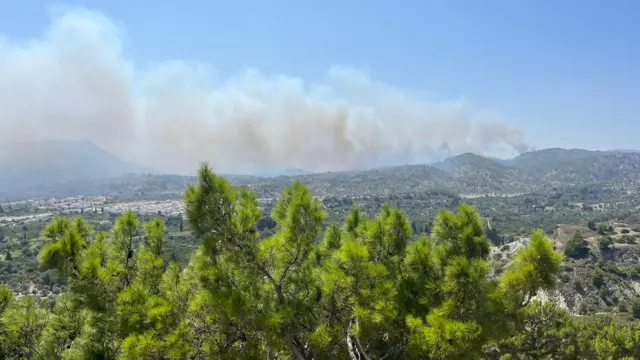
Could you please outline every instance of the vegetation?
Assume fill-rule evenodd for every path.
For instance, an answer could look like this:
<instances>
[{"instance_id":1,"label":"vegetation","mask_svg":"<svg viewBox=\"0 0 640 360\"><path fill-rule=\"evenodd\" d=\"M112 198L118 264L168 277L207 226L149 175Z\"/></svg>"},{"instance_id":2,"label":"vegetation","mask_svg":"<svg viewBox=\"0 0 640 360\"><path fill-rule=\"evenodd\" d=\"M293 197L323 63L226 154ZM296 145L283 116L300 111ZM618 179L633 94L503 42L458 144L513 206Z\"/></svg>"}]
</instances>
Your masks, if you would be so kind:
<instances>
[{"instance_id":1,"label":"vegetation","mask_svg":"<svg viewBox=\"0 0 640 360\"><path fill-rule=\"evenodd\" d=\"M565 255L575 258L581 258L587 255L589 250L586 246L585 241L583 236L580 232L576 232L569 242L565 246Z\"/></svg>"},{"instance_id":2,"label":"vegetation","mask_svg":"<svg viewBox=\"0 0 640 360\"><path fill-rule=\"evenodd\" d=\"M257 224L263 219L255 193L236 189L204 165L199 172L199 183L189 186L185 194L187 223L200 245L185 267L165 259L165 223L157 218L141 223L133 212L123 214L108 233L93 230L85 218L55 218L42 233L47 242L38 254L39 264L65 280L66 292L44 300L29 296L17 296L7 287L0 288L0 358L17 359L439 359L515 358L530 359L630 359L640 354L640 326L576 320L551 303L539 303L535 295L554 288L563 258L541 231L534 231L527 247L520 249L499 277L490 276L489 247L478 212L471 206L462 203L457 212L442 210L434 222L430 236L413 236L411 222L403 212L386 204L373 219L354 206L341 226L332 224L322 231L326 213L304 185L297 182L286 188L270 213L277 226L272 236L261 236Z\"/></svg>"},{"instance_id":3,"label":"vegetation","mask_svg":"<svg viewBox=\"0 0 640 360\"><path fill-rule=\"evenodd\" d=\"M326 195L351 197L364 195L385 196L389 194L422 193L436 189L459 195L492 196L575 191L586 203L597 203L600 198L625 197L638 194L635 190L640 172L640 154L626 152L547 149L522 154L511 160L503 161L468 153L456 156L439 163L427 165L409 165L374 169L363 171L335 172L297 176L323 199ZM0 197L19 197L29 193L29 197L42 195L55 196L89 195L93 194L118 196L138 192L147 193L183 189L186 184L197 179L175 176L127 175L119 179L110 177L88 181L63 180L95 177L105 173L120 173L132 171L130 167L116 171L111 167L95 169L96 164L107 163L115 166L105 153L96 153L95 145L85 144L59 144L73 147L61 152L57 149L48 149L41 151L29 150L34 153L49 155L37 175L25 168L23 174L32 175L19 178L21 188L30 183L45 184L5 194L0 193ZM229 176L236 185L251 184L261 197L274 197L288 185L290 178L283 176L268 178L253 176ZM70 161L76 153L92 153L95 161L81 162L84 166L79 166L77 161ZM0 186L5 179L11 173L0 173ZM56 175L40 171L44 168L51 169ZM78 152L76 145L85 147ZM32 144L37 147L51 144ZM30 167L34 164L15 164ZM9 185L0 189L10 189Z\"/></svg>"},{"instance_id":4,"label":"vegetation","mask_svg":"<svg viewBox=\"0 0 640 360\"><path fill-rule=\"evenodd\" d=\"M59 293L64 286L65 279L54 275L52 271L44 269L39 266L37 256L48 240L41 234L48 223L47 219L38 221L26 222L20 226L10 227L0 227L0 235L4 233L4 238L0 237L0 283L6 284L19 293L28 293L37 291L42 294ZM186 262L195 247L194 237L190 233L186 224L181 231L181 217L162 216L165 222L165 236L163 257L165 261L176 261L182 263ZM87 211L82 215L84 220L97 232L109 232L117 219L116 214L106 214L98 209L96 213ZM152 217L145 215L139 215L140 221L149 221Z\"/></svg>"},{"instance_id":5,"label":"vegetation","mask_svg":"<svg viewBox=\"0 0 640 360\"><path fill-rule=\"evenodd\" d=\"M605 250L610 248L613 244L613 240L608 236L601 236L598 241L599 241L599 246L601 250Z\"/></svg>"},{"instance_id":6,"label":"vegetation","mask_svg":"<svg viewBox=\"0 0 640 360\"><path fill-rule=\"evenodd\" d=\"M636 319L640 319L640 296L638 296L634 301L632 305L632 316Z\"/></svg>"}]
</instances>

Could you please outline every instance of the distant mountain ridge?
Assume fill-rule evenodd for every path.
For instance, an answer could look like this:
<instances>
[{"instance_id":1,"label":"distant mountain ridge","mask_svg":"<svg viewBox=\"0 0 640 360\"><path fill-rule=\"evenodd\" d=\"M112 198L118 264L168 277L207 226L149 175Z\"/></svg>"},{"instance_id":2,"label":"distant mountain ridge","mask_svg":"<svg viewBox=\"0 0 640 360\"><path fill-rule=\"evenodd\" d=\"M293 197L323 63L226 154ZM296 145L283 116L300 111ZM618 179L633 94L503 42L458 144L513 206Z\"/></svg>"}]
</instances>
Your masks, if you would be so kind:
<instances>
[{"instance_id":1,"label":"distant mountain ridge","mask_svg":"<svg viewBox=\"0 0 640 360\"><path fill-rule=\"evenodd\" d=\"M122 175L126 173L143 172L149 172L147 168L120 159L92 143L88 141L43 140L38 142L24 143L0 147L0 192L16 190L38 185L47 185L75 179L91 179Z\"/></svg>"},{"instance_id":2,"label":"distant mountain ridge","mask_svg":"<svg viewBox=\"0 0 640 360\"><path fill-rule=\"evenodd\" d=\"M223 175L237 185L249 185L263 197L275 196L295 178L308 185L317 196L365 195L385 196L391 193L405 193L428 192L433 190L449 192L463 196L508 196L542 191L550 192L569 187L597 186L605 189L614 188L618 191L640 192L640 152L599 151L553 148L524 153L511 159L502 160L469 153L461 154L436 163L417 165L404 165L364 170L355 170L342 172L308 173L299 169L284 169L277 172L248 175ZM41 144L28 147L34 155L42 152L48 154L37 162L24 164L14 161L14 168L3 163L0 151L0 195L9 196L83 195L89 188L91 193L116 194L163 191L178 191L186 186L184 177L168 175L129 176L101 181L85 182L68 180L105 178L125 173L145 173L149 171L136 165L124 162L90 143L77 142L70 144ZM11 189L24 189L29 187L30 191L19 194ZM15 175L8 182L13 188L7 185L7 173ZM48 185L55 183L59 183L55 189Z\"/></svg>"},{"instance_id":3,"label":"distant mountain ridge","mask_svg":"<svg viewBox=\"0 0 640 360\"><path fill-rule=\"evenodd\" d=\"M268 177L289 176L295 176L308 175L313 173L297 168L285 168L280 170L260 172L254 174L251 176L262 177Z\"/></svg>"},{"instance_id":4,"label":"distant mountain ridge","mask_svg":"<svg viewBox=\"0 0 640 360\"><path fill-rule=\"evenodd\" d=\"M640 153L640 150L634 149L613 149L608 151L615 152L632 153Z\"/></svg>"},{"instance_id":5,"label":"distant mountain ridge","mask_svg":"<svg viewBox=\"0 0 640 360\"><path fill-rule=\"evenodd\" d=\"M496 159L470 153L461 154L436 163L421 165L406 165L359 171L320 173L297 177L320 196L343 195L385 195L391 193L418 193L436 189L450 192L464 196L509 196L542 191L551 192L561 189L596 185L603 188L615 188L619 191L640 192L640 153L630 152L596 151L554 148L528 152L507 160ZM276 178L267 180L256 179L253 188L267 196L276 194L290 182L290 178Z\"/></svg>"}]
</instances>

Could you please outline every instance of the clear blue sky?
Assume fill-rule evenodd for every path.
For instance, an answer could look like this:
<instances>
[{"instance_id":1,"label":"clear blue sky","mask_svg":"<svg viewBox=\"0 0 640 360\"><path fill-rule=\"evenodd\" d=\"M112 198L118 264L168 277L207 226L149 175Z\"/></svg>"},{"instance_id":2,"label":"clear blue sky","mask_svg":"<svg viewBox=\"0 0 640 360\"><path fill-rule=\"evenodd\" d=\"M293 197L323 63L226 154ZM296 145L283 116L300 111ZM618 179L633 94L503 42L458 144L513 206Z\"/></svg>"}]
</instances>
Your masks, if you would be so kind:
<instances>
[{"instance_id":1,"label":"clear blue sky","mask_svg":"<svg viewBox=\"0 0 640 360\"><path fill-rule=\"evenodd\" d=\"M199 59L212 63L220 72L231 74L252 65L267 73L287 73L312 81L323 76L332 65L364 66L369 68L376 79L398 87L424 90L446 98L465 97L478 108L496 111L507 122L521 127L535 147L640 148L640 1L626 0L609 1L547 0L368 1L360 0L289 1L121 0L66 1L96 10L124 24L131 44L128 55L142 63L174 59ZM17 39L38 36L49 24L48 7L53 3L43 0L0 0L0 33Z\"/></svg>"}]
</instances>

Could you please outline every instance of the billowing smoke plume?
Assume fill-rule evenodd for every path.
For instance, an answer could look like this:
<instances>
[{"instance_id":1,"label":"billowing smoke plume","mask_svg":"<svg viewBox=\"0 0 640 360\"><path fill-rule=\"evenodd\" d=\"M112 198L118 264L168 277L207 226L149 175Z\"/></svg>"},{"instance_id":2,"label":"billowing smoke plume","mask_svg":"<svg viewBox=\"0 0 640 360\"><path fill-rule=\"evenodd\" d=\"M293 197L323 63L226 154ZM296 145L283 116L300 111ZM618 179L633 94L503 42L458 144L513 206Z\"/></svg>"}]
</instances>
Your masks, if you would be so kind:
<instances>
[{"instance_id":1,"label":"billowing smoke plume","mask_svg":"<svg viewBox=\"0 0 640 360\"><path fill-rule=\"evenodd\" d=\"M511 155L529 149L520 130L477 114L462 101L431 101L420 95L399 90L371 79L367 72L345 67L332 67L322 83L306 84L302 79L285 75L268 76L253 68L229 79L216 79L206 64L175 61L157 64L149 68L140 68L123 54L123 30L101 14L85 10L64 11L53 19L51 26L40 38L19 42L0 37L0 142L22 142L46 139L87 139L125 159L145 164L165 172L191 173L200 161L208 160L220 172L242 172L293 167L314 171L339 170L402 163L426 162L443 153L473 152L495 156Z\"/></svg>"}]
</instances>

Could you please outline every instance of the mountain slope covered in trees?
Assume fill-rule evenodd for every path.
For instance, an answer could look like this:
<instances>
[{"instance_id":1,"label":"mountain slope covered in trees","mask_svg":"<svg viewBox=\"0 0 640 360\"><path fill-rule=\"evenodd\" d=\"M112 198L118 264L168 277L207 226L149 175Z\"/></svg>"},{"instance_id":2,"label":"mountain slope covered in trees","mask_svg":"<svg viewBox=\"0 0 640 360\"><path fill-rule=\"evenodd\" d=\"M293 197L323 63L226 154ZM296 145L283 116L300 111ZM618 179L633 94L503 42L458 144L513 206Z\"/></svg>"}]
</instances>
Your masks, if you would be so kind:
<instances>
[{"instance_id":1,"label":"mountain slope covered in trees","mask_svg":"<svg viewBox=\"0 0 640 360\"><path fill-rule=\"evenodd\" d=\"M447 191L457 195L472 196L505 196L588 186L599 186L613 188L619 192L636 194L640 185L640 152L613 152L564 149L546 149L523 154L509 160L492 159L473 154L462 154L438 163L426 165L407 165L366 170L270 177L226 175L236 185L251 185L260 197L275 197L296 178L308 185L314 194L320 197L331 196L355 196L372 195L383 196L392 193L414 193L434 190ZM26 182L21 191L11 191L6 187L4 197L12 199L39 196L67 196L97 194L105 195L126 194L141 191L153 192L162 187L176 191L184 190L187 183L196 181L194 177L167 175L143 175L119 177L115 174L119 172L136 172L135 168L128 167L106 166L102 169L94 169L101 162L95 158L84 173L78 174L76 169L67 169L68 176L64 179L52 175L45 187ZM61 167L50 161L50 167L56 169L55 173L65 173L66 166ZM71 164L73 157L66 156ZM77 180L79 174L85 179Z\"/></svg>"}]
</instances>

